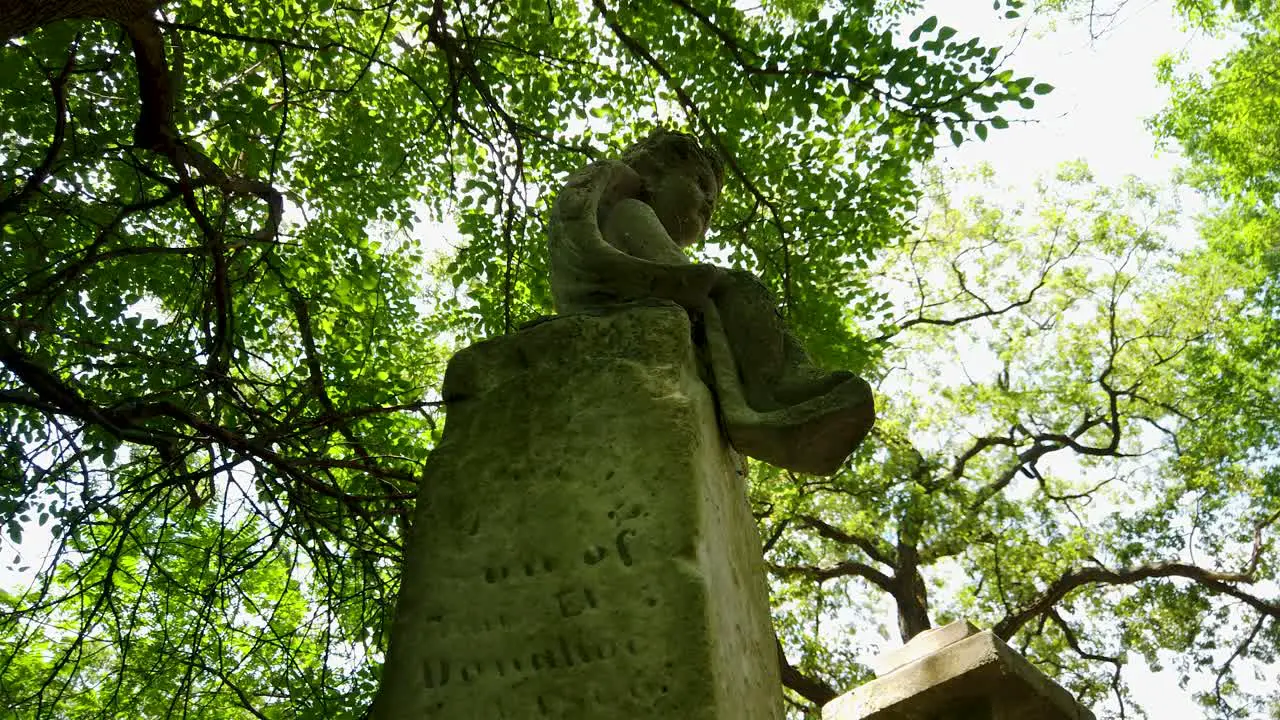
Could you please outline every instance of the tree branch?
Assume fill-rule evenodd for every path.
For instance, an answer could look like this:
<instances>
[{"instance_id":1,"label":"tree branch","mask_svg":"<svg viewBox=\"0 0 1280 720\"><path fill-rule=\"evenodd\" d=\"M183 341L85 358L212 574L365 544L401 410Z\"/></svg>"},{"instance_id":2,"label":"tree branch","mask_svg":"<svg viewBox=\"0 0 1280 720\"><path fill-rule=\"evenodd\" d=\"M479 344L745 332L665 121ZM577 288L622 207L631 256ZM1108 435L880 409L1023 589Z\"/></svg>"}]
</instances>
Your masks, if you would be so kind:
<instances>
[{"instance_id":1,"label":"tree branch","mask_svg":"<svg viewBox=\"0 0 1280 720\"><path fill-rule=\"evenodd\" d=\"M804 577L819 582L842 577L860 577L870 582L886 592L892 593L896 587L895 580L881 571L865 564L852 561L843 561L833 566L825 568L809 566L786 566L775 564L769 564L770 571L776 575L783 577Z\"/></svg>"},{"instance_id":2,"label":"tree branch","mask_svg":"<svg viewBox=\"0 0 1280 720\"><path fill-rule=\"evenodd\" d=\"M1127 585L1154 578L1187 578L1215 592L1237 598L1262 614L1280 619L1280 603L1261 599L1236 587L1231 583L1251 583L1256 581L1249 573L1223 573L1188 564L1171 562L1146 564L1113 570L1102 566L1069 570L1064 573L1034 600L1022 609L1008 615L994 626L994 633L1006 641L1019 631L1026 623L1043 614L1050 612L1058 603L1075 590L1090 585Z\"/></svg>"},{"instance_id":3,"label":"tree branch","mask_svg":"<svg viewBox=\"0 0 1280 720\"><path fill-rule=\"evenodd\" d=\"M999 316L1026 305L1032 301L1037 291L1046 285L1047 278L1047 272L1024 298L1011 302L998 309L987 307L983 310L951 318L931 318L920 315L906 320L896 325L892 331L881 334L870 341L876 343L885 342L909 328L918 325L926 325L950 327L980 319ZM980 302L986 303L979 298Z\"/></svg>"},{"instance_id":4,"label":"tree branch","mask_svg":"<svg viewBox=\"0 0 1280 720\"><path fill-rule=\"evenodd\" d=\"M777 642L777 654L783 685L792 690L819 707L824 705L837 697L836 690L820 679L806 675L790 664L780 642Z\"/></svg>"},{"instance_id":5,"label":"tree branch","mask_svg":"<svg viewBox=\"0 0 1280 720\"><path fill-rule=\"evenodd\" d=\"M872 539L851 534L833 526L816 517L799 513L795 517L804 525L812 529L822 537L846 545L852 545L858 548L874 561L885 565L894 566L896 562L892 549Z\"/></svg>"},{"instance_id":6,"label":"tree branch","mask_svg":"<svg viewBox=\"0 0 1280 720\"><path fill-rule=\"evenodd\" d=\"M68 49L67 60L58 75L50 77L49 82L54 101L54 127L53 136L40 165L34 169L21 189L13 194L0 200L0 219L4 218L22 205L51 175L65 141L68 123L67 82L76 64L76 54L79 48L79 35Z\"/></svg>"}]
</instances>

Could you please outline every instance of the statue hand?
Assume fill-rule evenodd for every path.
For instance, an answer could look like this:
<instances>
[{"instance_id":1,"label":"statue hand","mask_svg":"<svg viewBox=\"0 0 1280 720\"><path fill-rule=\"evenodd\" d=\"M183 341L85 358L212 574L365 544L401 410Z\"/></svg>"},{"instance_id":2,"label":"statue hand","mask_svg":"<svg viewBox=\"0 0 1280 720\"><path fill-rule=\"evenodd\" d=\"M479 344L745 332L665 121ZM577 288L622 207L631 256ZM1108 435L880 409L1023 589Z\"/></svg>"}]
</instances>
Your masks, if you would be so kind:
<instances>
[{"instance_id":1,"label":"statue hand","mask_svg":"<svg viewBox=\"0 0 1280 720\"><path fill-rule=\"evenodd\" d=\"M721 284L727 277L727 271L717 266L709 264L693 264L684 268L680 296L673 299L683 306L690 309L700 309L707 303L715 288Z\"/></svg>"}]
</instances>

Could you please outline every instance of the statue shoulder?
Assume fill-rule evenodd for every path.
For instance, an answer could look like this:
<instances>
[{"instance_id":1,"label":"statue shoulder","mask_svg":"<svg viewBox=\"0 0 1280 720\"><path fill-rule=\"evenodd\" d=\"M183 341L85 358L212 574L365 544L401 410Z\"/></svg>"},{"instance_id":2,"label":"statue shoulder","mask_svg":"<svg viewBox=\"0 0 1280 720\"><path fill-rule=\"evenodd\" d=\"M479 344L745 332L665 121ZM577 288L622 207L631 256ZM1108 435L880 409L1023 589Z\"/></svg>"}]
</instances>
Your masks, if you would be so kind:
<instances>
[{"instance_id":1,"label":"statue shoulder","mask_svg":"<svg viewBox=\"0 0 1280 720\"><path fill-rule=\"evenodd\" d=\"M625 163L615 160L605 160L590 164L571 174L558 194L553 207L553 215L564 218L573 218L581 216L595 216L598 211L611 205L621 199L640 195L644 185L643 180L637 172Z\"/></svg>"},{"instance_id":2,"label":"statue shoulder","mask_svg":"<svg viewBox=\"0 0 1280 720\"><path fill-rule=\"evenodd\" d=\"M635 189L639 189L641 182L639 174L627 164L617 159L606 159L593 162L571 173L566 180L565 187L570 188L584 187L588 185L635 184Z\"/></svg>"}]
</instances>

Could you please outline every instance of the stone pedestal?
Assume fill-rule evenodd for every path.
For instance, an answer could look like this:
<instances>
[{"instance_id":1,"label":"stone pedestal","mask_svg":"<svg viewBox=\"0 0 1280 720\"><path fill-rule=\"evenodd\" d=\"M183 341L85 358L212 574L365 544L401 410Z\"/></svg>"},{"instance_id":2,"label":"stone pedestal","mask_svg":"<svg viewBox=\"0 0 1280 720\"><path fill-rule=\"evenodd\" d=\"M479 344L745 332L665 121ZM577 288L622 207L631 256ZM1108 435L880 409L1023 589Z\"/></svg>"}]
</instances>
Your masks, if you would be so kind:
<instances>
[{"instance_id":1,"label":"stone pedestal","mask_svg":"<svg viewBox=\"0 0 1280 720\"><path fill-rule=\"evenodd\" d=\"M872 666L879 677L828 703L823 709L823 720L1094 720L1093 713L989 631L980 631L964 620L920 634L902 648L883 654Z\"/></svg>"},{"instance_id":2,"label":"stone pedestal","mask_svg":"<svg viewBox=\"0 0 1280 720\"><path fill-rule=\"evenodd\" d=\"M564 316L463 350L450 363L443 391L449 408L445 432L425 471L382 687L374 713L375 720L671 719L692 720L782 720L781 687L758 537L735 460L721 436L711 395L700 377L686 313L674 305L627 306L609 314Z\"/></svg>"}]
</instances>

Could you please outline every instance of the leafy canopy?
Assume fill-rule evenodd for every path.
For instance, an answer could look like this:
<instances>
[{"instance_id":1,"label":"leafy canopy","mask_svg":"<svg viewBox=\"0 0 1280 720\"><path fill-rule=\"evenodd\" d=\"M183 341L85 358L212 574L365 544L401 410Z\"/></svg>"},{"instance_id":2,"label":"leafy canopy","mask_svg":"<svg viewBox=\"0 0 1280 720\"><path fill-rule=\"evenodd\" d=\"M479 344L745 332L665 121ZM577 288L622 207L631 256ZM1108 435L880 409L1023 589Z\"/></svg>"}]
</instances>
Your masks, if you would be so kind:
<instances>
[{"instance_id":1,"label":"leafy canopy","mask_svg":"<svg viewBox=\"0 0 1280 720\"><path fill-rule=\"evenodd\" d=\"M953 142L985 135L1044 88L1002 66L1001 53L932 18L916 29L899 26L913 3L770 3L749 12L726 0L375 3L100 0L81 3L0 4L0 317L0 418L6 437L0 472L0 516L24 580L0 598L0 693L6 713L21 717L358 717L372 694L411 501L440 422L433 393L447 352L459 342L506 331L549 309L542 222L551 193L565 174L665 121L692 130L726 158L731 178L716 240L778 291L795 323L824 361L863 367L875 358L851 322L881 302L861 271L875 251L901 238L917 192L912 169L929 158L940 133ZM455 222L466 242L444 257L425 227Z\"/></svg>"}]
</instances>

